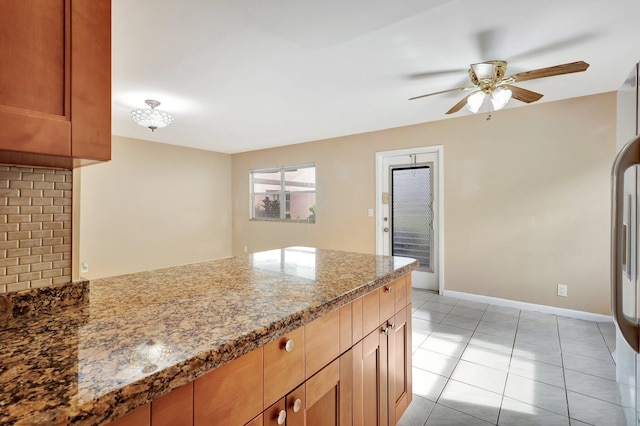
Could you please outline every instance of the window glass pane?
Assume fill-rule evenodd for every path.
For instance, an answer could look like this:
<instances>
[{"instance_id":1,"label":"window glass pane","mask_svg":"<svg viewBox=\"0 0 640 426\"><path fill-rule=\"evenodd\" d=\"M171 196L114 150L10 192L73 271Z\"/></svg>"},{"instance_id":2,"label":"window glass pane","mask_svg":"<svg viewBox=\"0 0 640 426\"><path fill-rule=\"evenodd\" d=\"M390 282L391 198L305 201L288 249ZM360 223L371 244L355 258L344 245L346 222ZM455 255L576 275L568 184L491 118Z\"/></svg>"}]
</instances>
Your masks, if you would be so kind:
<instances>
[{"instance_id":1,"label":"window glass pane","mask_svg":"<svg viewBox=\"0 0 640 426\"><path fill-rule=\"evenodd\" d=\"M280 213L281 209L280 204L280 196L277 194L255 194L254 197L254 210L255 218L280 218Z\"/></svg>"},{"instance_id":2,"label":"window glass pane","mask_svg":"<svg viewBox=\"0 0 640 426\"><path fill-rule=\"evenodd\" d=\"M297 193L286 193L286 199L287 197L285 216L286 219L315 219L315 193Z\"/></svg>"},{"instance_id":3,"label":"window glass pane","mask_svg":"<svg viewBox=\"0 0 640 426\"><path fill-rule=\"evenodd\" d=\"M281 174L278 170L273 172L253 172L253 193L266 192L271 192L275 191L277 192L281 190Z\"/></svg>"},{"instance_id":4,"label":"window glass pane","mask_svg":"<svg viewBox=\"0 0 640 426\"><path fill-rule=\"evenodd\" d=\"M291 169L285 169L285 191L289 192L302 191L315 191L315 167L303 167L305 168Z\"/></svg>"}]
</instances>

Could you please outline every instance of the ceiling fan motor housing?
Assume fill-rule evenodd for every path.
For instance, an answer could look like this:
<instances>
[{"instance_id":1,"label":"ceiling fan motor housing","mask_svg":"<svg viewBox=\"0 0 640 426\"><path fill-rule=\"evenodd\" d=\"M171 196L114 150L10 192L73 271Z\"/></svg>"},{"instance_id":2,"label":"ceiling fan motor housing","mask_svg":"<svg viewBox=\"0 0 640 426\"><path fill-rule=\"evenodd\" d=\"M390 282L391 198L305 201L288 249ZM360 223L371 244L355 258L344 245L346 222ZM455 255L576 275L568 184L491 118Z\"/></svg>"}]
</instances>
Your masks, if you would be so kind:
<instances>
[{"instance_id":1,"label":"ceiling fan motor housing","mask_svg":"<svg viewBox=\"0 0 640 426\"><path fill-rule=\"evenodd\" d=\"M506 73L507 62L500 60L494 60L492 61L487 61L482 63L472 64L468 71L472 84L478 87L486 93L492 92L495 88L496 84L502 81Z\"/></svg>"}]
</instances>

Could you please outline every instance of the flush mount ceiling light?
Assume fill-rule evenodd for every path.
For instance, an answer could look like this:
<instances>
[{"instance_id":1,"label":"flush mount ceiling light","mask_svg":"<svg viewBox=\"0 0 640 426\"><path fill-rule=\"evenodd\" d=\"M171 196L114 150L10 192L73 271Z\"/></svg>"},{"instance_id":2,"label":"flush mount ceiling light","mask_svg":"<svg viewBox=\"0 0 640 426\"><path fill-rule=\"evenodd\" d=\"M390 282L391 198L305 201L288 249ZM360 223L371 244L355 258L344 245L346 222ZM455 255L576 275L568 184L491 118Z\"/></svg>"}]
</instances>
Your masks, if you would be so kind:
<instances>
[{"instance_id":1,"label":"flush mount ceiling light","mask_svg":"<svg viewBox=\"0 0 640 426\"><path fill-rule=\"evenodd\" d=\"M156 109L160 104L160 102L153 100L145 100L145 103L151 108L132 110L131 115L132 119L141 126L149 128L152 132L159 128L163 128L170 124L173 120L173 116L168 112Z\"/></svg>"}]
</instances>

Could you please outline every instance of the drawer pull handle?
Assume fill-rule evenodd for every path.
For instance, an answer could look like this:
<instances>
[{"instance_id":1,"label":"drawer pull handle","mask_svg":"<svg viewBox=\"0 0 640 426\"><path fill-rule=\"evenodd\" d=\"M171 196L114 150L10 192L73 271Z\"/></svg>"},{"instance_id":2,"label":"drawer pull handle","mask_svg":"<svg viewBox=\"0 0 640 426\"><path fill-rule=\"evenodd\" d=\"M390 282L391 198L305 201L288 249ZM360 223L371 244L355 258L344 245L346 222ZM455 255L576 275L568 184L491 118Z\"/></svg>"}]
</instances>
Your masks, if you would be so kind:
<instances>
[{"instance_id":1,"label":"drawer pull handle","mask_svg":"<svg viewBox=\"0 0 640 426\"><path fill-rule=\"evenodd\" d=\"M277 419L277 424L280 425L284 425L286 418L286 412L285 410L281 410L278 414Z\"/></svg>"},{"instance_id":2,"label":"drawer pull handle","mask_svg":"<svg viewBox=\"0 0 640 426\"><path fill-rule=\"evenodd\" d=\"M286 352L290 352L293 350L294 346L294 341L291 339L287 339L286 344L285 342L284 348Z\"/></svg>"},{"instance_id":3,"label":"drawer pull handle","mask_svg":"<svg viewBox=\"0 0 640 426\"><path fill-rule=\"evenodd\" d=\"M388 328L384 327L386 328L382 328L381 331L384 335L388 335Z\"/></svg>"},{"instance_id":4,"label":"drawer pull handle","mask_svg":"<svg viewBox=\"0 0 640 426\"><path fill-rule=\"evenodd\" d=\"M388 324L391 329L394 329L395 325L395 323L393 322L389 323Z\"/></svg>"},{"instance_id":5,"label":"drawer pull handle","mask_svg":"<svg viewBox=\"0 0 640 426\"><path fill-rule=\"evenodd\" d=\"M293 411L294 413L298 413L302 407L302 402L300 398L296 399L293 405Z\"/></svg>"},{"instance_id":6,"label":"drawer pull handle","mask_svg":"<svg viewBox=\"0 0 640 426\"><path fill-rule=\"evenodd\" d=\"M385 290L386 293L391 293L392 291L392 287L388 286L390 287L386 287Z\"/></svg>"}]
</instances>

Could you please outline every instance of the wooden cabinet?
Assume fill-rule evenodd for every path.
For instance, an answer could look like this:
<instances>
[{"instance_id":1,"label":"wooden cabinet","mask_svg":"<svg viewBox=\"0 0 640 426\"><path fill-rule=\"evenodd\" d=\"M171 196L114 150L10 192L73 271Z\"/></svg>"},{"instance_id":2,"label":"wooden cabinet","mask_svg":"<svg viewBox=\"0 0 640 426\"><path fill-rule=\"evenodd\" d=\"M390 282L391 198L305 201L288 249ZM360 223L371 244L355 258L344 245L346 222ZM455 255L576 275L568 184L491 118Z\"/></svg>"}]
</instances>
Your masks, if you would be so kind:
<instances>
[{"instance_id":1,"label":"wooden cabinet","mask_svg":"<svg viewBox=\"0 0 640 426\"><path fill-rule=\"evenodd\" d=\"M411 307L405 307L395 314L392 319L388 323L387 346L388 374L388 394L389 424L396 424L408 406L412 399L412 376L411 372L412 364L411 353L412 355L411 334Z\"/></svg>"},{"instance_id":2,"label":"wooden cabinet","mask_svg":"<svg viewBox=\"0 0 640 426\"><path fill-rule=\"evenodd\" d=\"M109 423L109 426L150 426L151 422L150 417L150 408L151 404L148 403L133 410L121 417Z\"/></svg>"},{"instance_id":3,"label":"wooden cabinet","mask_svg":"<svg viewBox=\"0 0 640 426\"><path fill-rule=\"evenodd\" d=\"M163 396L153 401L151 405L151 424L154 426L189 426L193 425L193 406L194 400L193 395L194 383L192 382L178 388Z\"/></svg>"},{"instance_id":4,"label":"wooden cabinet","mask_svg":"<svg viewBox=\"0 0 640 426\"><path fill-rule=\"evenodd\" d=\"M111 0L1 0L0 5L0 59L2 70L0 74L0 162L14 159L28 165L55 165L55 158L80 158L106 160L110 159L111 143ZM54 157L46 163L47 156Z\"/></svg>"},{"instance_id":5,"label":"wooden cabinet","mask_svg":"<svg viewBox=\"0 0 640 426\"><path fill-rule=\"evenodd\" d=\"M378 426L395 425L411 401L412 393L411 368L411 295L410 278L404 277L369 293L232 361L124 416L109 426L127 426L135 424L156 426L173 425L216 425L227 424L253 426Z\"/></svg>"},{"instance_id":6,"label":"wooden cabinet","mask_svg":"<svg viewBox=\"0 0 640 426\"><path fill-rule=\"evenodd\" d=\"M263 348L261 347L226 364L195 380L194 385L194 425L234 424L239 425L247 423L263 410Z\"/></svg>"},{"instance_id":7,"label":"wooden cabinet","mask_svg":"<svg viewBox=\"0 0 640 426\"><path fill-rule=\"evenodd\" d=\"M280 398L288 392L304 381L305 375L305 338L305 327L301 327L269 343L264 346L264 408L273 404Z\"/></svg>"},{"instance_id":8,"label":"wooden cabinet","mask_svg":"<svg viewBox=\"0 0 640 426\"><path fill-rule=\"evenodd\" d=\"M406 295L410 292L410 283L403 278L381 288L378 293L379 309L381 324L353 347L353 426L386 425L395 425L403 414L412 399L411 362L411 306L405 303L411 299ZM373 304L374 297L370 294L363 297L363 307L367 306L367 298L370 297L369 304ZM373 313L367 314L367 309L363 308L363 318L370 317L369 321L373 321ZM364 318L363 323L368 322Z\"/></svg>"}]
</instances>

